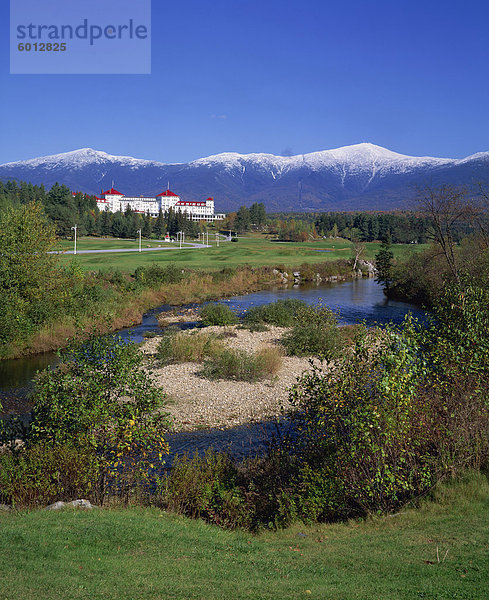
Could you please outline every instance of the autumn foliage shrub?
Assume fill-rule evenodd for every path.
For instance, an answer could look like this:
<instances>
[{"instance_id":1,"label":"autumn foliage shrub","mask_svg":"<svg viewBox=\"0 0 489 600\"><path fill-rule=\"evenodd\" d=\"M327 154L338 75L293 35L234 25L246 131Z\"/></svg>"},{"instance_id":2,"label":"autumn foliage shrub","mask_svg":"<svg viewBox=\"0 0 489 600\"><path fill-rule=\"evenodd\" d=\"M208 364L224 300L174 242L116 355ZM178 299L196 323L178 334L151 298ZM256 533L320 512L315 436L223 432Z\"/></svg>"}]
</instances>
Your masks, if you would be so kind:
<instances>
[{"instance_id":1,"label":"autumn foliage shrub","mask_svg":"<svg viewBox=\"0 0 489 600\"><path fill-rule=\"evenodd\" d=\"M35 383L33 416L20 447L11 442L7 424L1 431L6 447L2 460L9 470L18 476L16 488L29 490L23 496L23 501L40 502L44 497L43 493L67 495L69 472L73 480L74 490L101 503L110 495L127 499L150 484L152 471L163 464L169 448L164 436L169 424L167 416L162 410L164 395L153 383L143 366L143 356L136 344L127 344L118 336L93 337L86 343L72 346L61 354L61 364L40 374ZM20 502L20 497L0 478L0 493Z\"/></svg>"}]
</instances>

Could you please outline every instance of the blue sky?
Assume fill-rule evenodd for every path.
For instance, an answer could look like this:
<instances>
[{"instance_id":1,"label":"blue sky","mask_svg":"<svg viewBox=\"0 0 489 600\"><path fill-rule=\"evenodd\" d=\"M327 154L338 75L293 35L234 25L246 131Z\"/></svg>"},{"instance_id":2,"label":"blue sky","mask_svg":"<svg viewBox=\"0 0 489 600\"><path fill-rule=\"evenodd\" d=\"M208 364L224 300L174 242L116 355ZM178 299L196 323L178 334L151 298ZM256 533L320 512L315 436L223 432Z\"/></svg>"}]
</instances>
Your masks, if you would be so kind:
<instances>
[{"instance_id":1,"label":"blue sky","mask_svg":"<svg viewBox=\"0 0 489 600\"><path fill-rule=\"evenodd\" d=\"M225 151L284 153L304 153L367 141L407 154L458 157L489 150L489 5L483 1L366 0L335 2L312 0L210 0L152 1L152 73L148 75L9 75L9 8L7 0L0 0L0 163L67 151L86 146L112 153L169 162L182 162Z\"/></svg>"}]
</instances>

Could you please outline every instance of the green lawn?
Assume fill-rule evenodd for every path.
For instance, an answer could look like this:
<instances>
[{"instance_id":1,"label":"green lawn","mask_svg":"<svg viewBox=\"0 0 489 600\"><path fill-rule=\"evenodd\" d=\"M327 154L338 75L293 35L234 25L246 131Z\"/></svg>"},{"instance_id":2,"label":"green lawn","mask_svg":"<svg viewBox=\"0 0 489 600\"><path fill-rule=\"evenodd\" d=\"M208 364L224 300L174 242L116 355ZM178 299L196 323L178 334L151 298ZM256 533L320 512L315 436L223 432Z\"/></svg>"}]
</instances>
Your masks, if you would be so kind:
<instances>
[{"instance_id":1,"label":"green lawn","mask_svg":"<svg viewBox=\"0 0 489 600\"><path fill-rule=\"evenodd\" d=\"M141 509L50 512L38 511L0 515L0 600L77 599L103 600L222 599L280 599L315 598L323 600L406 600L410 599L455 600L487 599L488 595L489 569L489 487L486 477L475 475L458 484L442 487L434 502L427 502L418 510L408 510L398 515L338 525L295 526L287 530L255 536L241 532L231 532L150 509Z\"/></svg>"},{"instance_id":2,"label":"green lawn","mask_svg":"<svg viewBox=\"0 0 489 600\"><path fill-rule=\"evenodd\" d=\"M134 249L138 249L138 239L99 238L87 237L82 237L77 239L77 250L99 250L103 251L107 249L126 249L130 248ZM74 242L71 240L60 239L55 249L62 252L65 251L72 251L74 248ZM151 240L142 239L142 247L158 247L156 246L167 247L174 246L175 244L168 243Z\"/></svg>"},{"instance_id":3,"label":"green lawn","mask_svg":"<svg viewBox=\"0 0 489 600\"><path fill-rule=\"evenodd\" d=\"M75 260L86 270L109 269L118 269L128 272L133 272L137 266L150 264L155 262L163 264L171 262L182 267L211 270L247 264L252 266L275 265L297 266L303 263L317 263L351 257L351 243L344 239L329 240L319 240L315 242L295 243L291 242L283 243L272 242L263 236L249 234L240 238L239 243L223 242L217 247L214 239L211 248L188 248L180 250L133 253L77 255ZM127 240L81 238L78 244L78 250L87 249L118 248L137 247L137 241ZM396 257L404 256L408 253L420 250L427 246L417 245L394 245L393 250ZM380 243L367 243L365 258L373 259L379 247ZM66 263L74 259L72 254L61 257L62 262ZM62 242L64 249L72 249L72 242ZM143 241L143 247L155 242ZM177 244L165 244L174 248ZM325 252L320 250L330 250Z\"/></svg>"}]
</instances>

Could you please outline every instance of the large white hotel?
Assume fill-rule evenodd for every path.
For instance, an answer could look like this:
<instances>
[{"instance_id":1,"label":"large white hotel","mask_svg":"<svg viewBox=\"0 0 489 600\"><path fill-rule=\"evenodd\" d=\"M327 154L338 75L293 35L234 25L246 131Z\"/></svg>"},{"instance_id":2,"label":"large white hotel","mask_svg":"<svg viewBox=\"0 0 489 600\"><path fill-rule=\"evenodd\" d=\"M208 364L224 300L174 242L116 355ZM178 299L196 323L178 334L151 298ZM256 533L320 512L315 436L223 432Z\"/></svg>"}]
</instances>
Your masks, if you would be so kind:
<instances>
[{"instance_id":1,"label":"large white hotel","mask_svg":"<svg viewBox=\"0 0 489 600\"><path fill-rule=\"evenodd\" d=\"M101 197L97 199L97 205L100 211L109 211L113 213L120 211L125 212L128 207L135 212L149 214L153 217L157 217L160 210L164 213L170 210L186 213L187 218L196 221L204 220L207 221L215 221L225 219L225 214L214 213L214 201L211 197L204 201L182 201L179 196L168 189L154 197L127 197L113 188L101 193Z\"/></svg>"}]
</instances>

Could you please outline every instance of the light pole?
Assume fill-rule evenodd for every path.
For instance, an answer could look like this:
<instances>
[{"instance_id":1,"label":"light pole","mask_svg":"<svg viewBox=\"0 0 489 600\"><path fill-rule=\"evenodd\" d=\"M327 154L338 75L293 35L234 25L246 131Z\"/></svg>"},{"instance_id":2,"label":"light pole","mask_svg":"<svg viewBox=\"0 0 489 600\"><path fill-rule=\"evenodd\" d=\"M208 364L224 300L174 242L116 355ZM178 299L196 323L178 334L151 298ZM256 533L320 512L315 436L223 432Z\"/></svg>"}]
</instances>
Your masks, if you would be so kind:
<instances>
[{"instance_id":1,"label":"light pole","mask_svg":"<svg viewBox=\"0 0 489 600\"><path fill-rule=\"evenodd\" d=\"M206 232L207 246L209 246L209 233L208 231Z\"/></svg>"},{"instance_id":2,"label":"light pole","mask_svg":"<svg viewBox=\"0 0 489 600\"><path fill-rule=\"evenodd\" d=\"M216 244L218 248L219 246L219 235L217 231L216 233Z\"/></svg>"},{"instance_id":3,"label":"light pole","mask_svg":"<svg viewBox=\"0 0 489 600\"><path fill-rule=\"evenodd\" d=\"M138 229L137 232L139 235L139 252L141 252L141 240L142 230L140 229Z\"/></svg>"},{"instance_id":4,"label":"light pole","mask_svg":"<svg viewBox=\"0 0 489 600\"><path fill-rule=\"evenodd\" d=\"M73 226L75 227L71 227L72 230L74 230L74 255L78 254L77 253L77 225Z\"/></svg>"},{"instance_id":5,"label":"light pole","mask_svg":"<svg viewBox=\"0 0 489 600\"><path fill-rule=\"evenodd\" d=\"M180 245L179 247L182 248L182 239L184 242L185 234L183 231L179 231L178 233L177 231L177 242L179 239Z\"/></svg>"}]
</instances>

